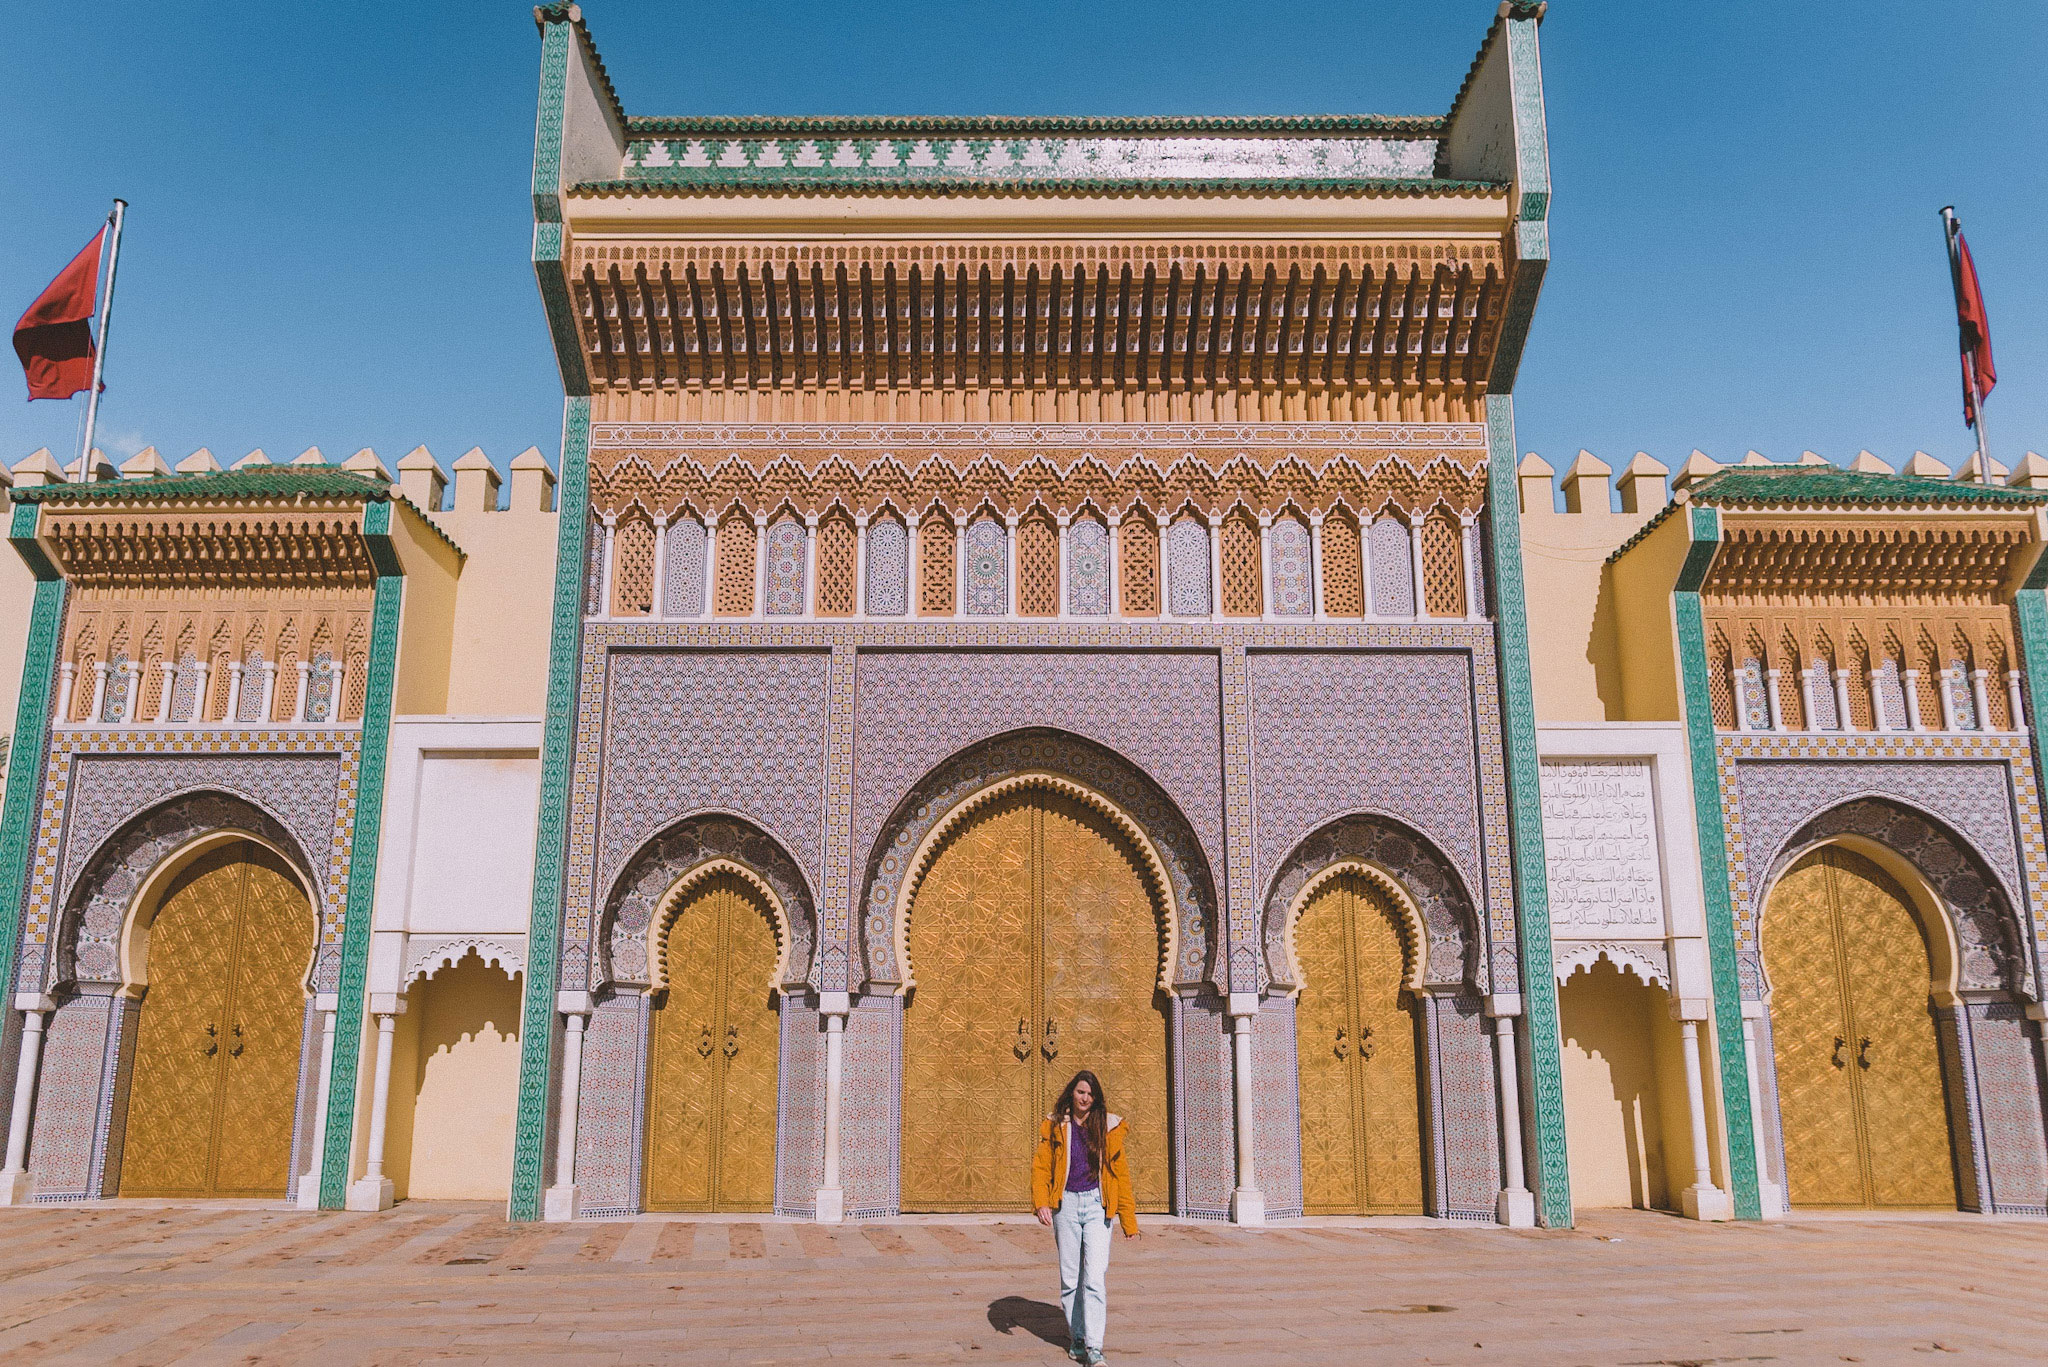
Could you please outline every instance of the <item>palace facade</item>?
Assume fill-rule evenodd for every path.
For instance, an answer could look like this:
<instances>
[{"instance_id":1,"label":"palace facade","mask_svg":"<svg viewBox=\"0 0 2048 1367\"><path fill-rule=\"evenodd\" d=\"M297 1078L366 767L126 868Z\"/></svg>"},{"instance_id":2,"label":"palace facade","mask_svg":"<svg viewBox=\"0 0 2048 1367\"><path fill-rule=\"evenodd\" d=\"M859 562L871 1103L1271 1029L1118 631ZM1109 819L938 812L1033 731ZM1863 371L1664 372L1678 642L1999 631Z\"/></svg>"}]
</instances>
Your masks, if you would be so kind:
<instances>
[{"instance_id":1,"label":"palace facade","mask_svg":"<svg viewBox=\"0 0 2048 1367\"><path fill-rule=\"evenodd\" d=\"M503 1198L515 1220L748 1210L823 1221L1018 1207L1036 1123L1073 1069L1091 1067L1130 1126L1141 1208L1221 1221L1381 1213L1563 1227L1577 1206L1635 1205L1738 1220L1837 1206L2048 1213L2040 993L2048 886L2031 700L2048 667L2048 461L1986 470L1764 462L1570 466L1516 457L1513 384L1549 253L1538 4L1510 0L1445 115L1225 119L661 118L623 112L576 5L543 6L532 257L564 389L560 459L463 457L328 457L95 461L74 481L43 452L15 466L0 641L21 663L0 841L0 972L15 984L0 1045L0 1096L12 1097L0 1203L242 1195L375 1211L402 1199Z\"/></svg>"}]
</instances>

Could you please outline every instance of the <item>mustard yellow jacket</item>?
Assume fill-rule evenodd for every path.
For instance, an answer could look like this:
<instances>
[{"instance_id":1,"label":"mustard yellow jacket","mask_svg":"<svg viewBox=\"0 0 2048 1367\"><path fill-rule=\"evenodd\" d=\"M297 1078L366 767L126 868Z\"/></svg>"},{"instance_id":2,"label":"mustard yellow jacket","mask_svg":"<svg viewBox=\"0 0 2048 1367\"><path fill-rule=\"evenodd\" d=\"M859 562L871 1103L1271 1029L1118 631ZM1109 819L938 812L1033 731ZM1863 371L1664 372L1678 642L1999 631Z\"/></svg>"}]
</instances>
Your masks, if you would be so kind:
<instances>
[{"instance_id":1,"label":"mustard yellow jacket","mask_svg":"<svg viewBox=\"0 0 2048 1367\"><path fill-rule=\"evenodd\" d=\"M1104 1209L1120 1221L1126 1236L1137 1233L1135 1204L1125 1151L1126 1130L1120 1115L1108 1114L1105 1151L1098 1174ZM1033 1163L1032 1186L1033 1209L1059 1209L1064 1194L1068 1173L1067 1123L1048 1115L1042 1123Z\"/></svg>"}]
</instances>

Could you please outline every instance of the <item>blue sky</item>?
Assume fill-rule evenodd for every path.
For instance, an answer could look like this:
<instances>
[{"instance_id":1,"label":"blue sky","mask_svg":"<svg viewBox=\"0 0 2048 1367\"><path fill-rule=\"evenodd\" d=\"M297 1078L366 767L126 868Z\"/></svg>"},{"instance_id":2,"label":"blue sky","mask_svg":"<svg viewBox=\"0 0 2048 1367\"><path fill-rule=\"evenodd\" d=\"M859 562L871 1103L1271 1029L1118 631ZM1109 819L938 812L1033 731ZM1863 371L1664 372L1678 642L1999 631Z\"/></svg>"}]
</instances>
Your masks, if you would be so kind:
<instances>
[{"instance_id":1,"label":"blue sky","mask_svg":"<svg viewBox=\"0 0 2048 1367\"><path fill-rule=\"evenodd\" d=\"M1953 319L1936 209L1958 204L1986 284L2002 381L1986 412L1995 455L2048 447L2048 81L2048 8L2036 3L1638 3L1556 0L1542 29L1555 189L1552 265L1517 389L1520 444L1564 465L1583 446L1619 465L1641 448L1674 465L1696 446L1721 459L1873 450L1896 463L1918 448L1956 462L1972 447L1960 420ZM130 199L100 444L119 456L153 443L173 462L201 445L230 460L257 446L282 459L315 444L335 460L369 444L389 462L422 443L448 463L475 444L502 464L530 444L556 456L560 394L529 262L530 164L538 47L528 4L440 3L412 7L113 3L17 8L0 77L0 305L12 319L88 237L114 194ZM1362 0L1270 4L1174 3L694 4L591 0L585 13L631 113L1439 113L1447 107L1495 8L1490 0ZM83 402L26 404L13 371L0 388L0 456L12 463L42 444L69 459Z\"/></svg>"}]
</instances>

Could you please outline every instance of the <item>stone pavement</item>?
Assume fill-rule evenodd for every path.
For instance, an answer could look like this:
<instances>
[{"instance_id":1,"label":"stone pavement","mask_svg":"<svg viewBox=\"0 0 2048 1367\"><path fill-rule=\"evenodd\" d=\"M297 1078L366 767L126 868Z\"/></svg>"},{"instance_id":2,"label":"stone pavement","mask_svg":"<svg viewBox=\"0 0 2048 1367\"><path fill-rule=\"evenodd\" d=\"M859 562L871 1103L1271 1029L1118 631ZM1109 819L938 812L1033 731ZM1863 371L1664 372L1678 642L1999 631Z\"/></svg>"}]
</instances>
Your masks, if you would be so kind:
<instances>
[{"instance_id":1,"label":"stone pavement","mask_svg":"<svg viewBox=\"0 0 2048 1367\"><path fill-rule=\"evenodd\" d=\"M829 1228L766 1219L644 1220L557 1226L508 1226L498 1205L412 1202L384 1215L306 1214L254 1204L126 1203L0 1211L0 1358L10 1363L412 1363L438 1360L579 1363L1064 1363L1050 1235L1026 1220L927 1219ZM1764 1225L1704 1226L1645 1212L1593 1212L1569 1233L1440 1227L1414 1222L1296 1223L1258 1232L1154 1219L1138 1243L1116 1242L1110 1279L1112 1362L1223 1364L1437 1362L1630 1364L1995 1361L2048 1359L2048 1222L1974 1217L1812 1218Z\"/></svg>"}]
</instances>

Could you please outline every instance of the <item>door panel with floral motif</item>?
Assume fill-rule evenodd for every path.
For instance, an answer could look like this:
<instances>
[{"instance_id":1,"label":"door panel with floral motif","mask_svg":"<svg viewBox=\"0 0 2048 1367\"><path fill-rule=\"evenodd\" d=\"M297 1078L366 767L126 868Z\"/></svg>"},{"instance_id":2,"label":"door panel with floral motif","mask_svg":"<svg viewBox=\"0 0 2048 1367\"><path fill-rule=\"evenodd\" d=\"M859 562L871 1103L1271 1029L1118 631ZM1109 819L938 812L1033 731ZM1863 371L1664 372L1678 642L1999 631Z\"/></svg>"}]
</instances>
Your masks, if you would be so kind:
<instances>
[{"instance_id":1,"label":"door panel with floral motif","mask_svg":"<svg viewBox=\"0 0 2048 1367\"><path fill-rule=\"evenodd\" d=\"M304 982L312 945L313 917L306 894L286 865L267 850L250 842L237 842L206 853L175 878L149 931L149 984L139 1021L121 1180L121 1195L277 1197L289 1183L290 1147L306 998Z\"/></svg>"},{"instance_id":2,"label":"door panel with floral motif","mask_svg":"<svg viewBox=\"0 0 2048 1367\"><path fill-rule=\"evenodd\" d=\"M1310 1213L1420 1213L1423 1201L1419 1079L1414 1016L1402 1000L1406 961L1397 912L1385 892L1358 875L1341 874L1323 886L1303 909L1295 930L1295 947L1303 981L1295 1010L1300 1091L1304 1210Z\"/></svg>"},{"instance_id":3,"label":"door panel with floral motif","mask_svg":"<svg viewBox=\"0 0 2048 1367\"><path fill-rule=\"evenodd\" d=\"M1855 853L1830 846L1805 857L1781 879L1766 908L1763 933L1789 1200L1797 1207L1954 1207L1956 1191L1937 1043L1929 1002L1931 970L1927 947L1903 893L1884 871Z\"/></svg>"},{"instance_id":4,"label":"door panel with floral motif","mask_svg":"<svg viewBox=\"0 0 2048 1367\"><path fill-rule=\"evenodd\" d=\"M758 1211L773 1208L780 1023L773 993L776 946L771 917L755 890L736 877L721 874L694 891L670 927L664 949L667 985L652 1012L647 1111L647 1209Z\"/></svg>"},{"instance_id":5,"label":"door panel with floral motif","mask_svg":"<svg viewBox=\"0 0 2048 1367\"><path fill-rule=\"evenodd\" d=\"M1112 1110L1124 1118L1135 1196L1140 1209L1168 1209L1171 1189L1166 1019L1156 1000L1160 937L1157 909L1128 843L1099 814L1066 796L1032 791L1003 797L971 817L946 842L920 886L910 922L916 985L904 1023L902 1203L905 1210L1016 1209L1024 1200L1037 1127L1075 1070L1097 1072Z\"/></svg>"}]
</instances>

